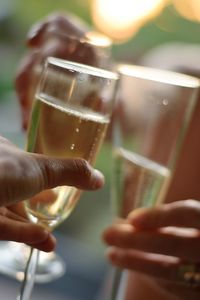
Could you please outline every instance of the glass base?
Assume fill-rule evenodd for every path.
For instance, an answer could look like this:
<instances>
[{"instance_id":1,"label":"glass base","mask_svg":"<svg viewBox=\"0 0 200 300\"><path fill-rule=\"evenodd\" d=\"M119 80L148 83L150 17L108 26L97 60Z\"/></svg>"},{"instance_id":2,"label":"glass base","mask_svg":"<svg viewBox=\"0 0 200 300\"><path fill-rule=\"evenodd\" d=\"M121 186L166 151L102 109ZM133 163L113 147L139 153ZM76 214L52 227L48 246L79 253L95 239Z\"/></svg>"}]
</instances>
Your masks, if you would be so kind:
<instances>
[{"instance_id":1,"label":"glass base","mask_svg":"<svg viewBox=\"0 0 200 300\"><path fill-rule=\"evenodd\" d=\"M22 281L24 276L24 271L26 262L26 258L29 251L29 247L23 244L13 242L9 242L5 241L6 242L0 242L0 273L4 274L10 277L17 279L18 281ZM40 252L39 261L36 271L36 275L35 280L38 283L45 283L50 282L59 278L65 274L66 270L66 264L64 260L54 252L48 253Z\"/></svg>"}]
</instances>

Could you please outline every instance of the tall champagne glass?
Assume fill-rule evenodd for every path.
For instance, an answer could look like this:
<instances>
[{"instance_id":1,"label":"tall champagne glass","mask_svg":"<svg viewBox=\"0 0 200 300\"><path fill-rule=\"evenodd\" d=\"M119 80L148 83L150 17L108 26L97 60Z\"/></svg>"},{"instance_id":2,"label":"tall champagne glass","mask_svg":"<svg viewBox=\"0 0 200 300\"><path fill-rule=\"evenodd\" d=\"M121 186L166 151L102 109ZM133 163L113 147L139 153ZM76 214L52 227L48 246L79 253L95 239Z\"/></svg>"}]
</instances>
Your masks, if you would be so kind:
<instances>
[{"instance_id":1,"label":"tall champagne glass","mask_svg":"<svg viewBox=\"0 0 200 300\"><path fill-rule=\"evenodd\" d=\"M42 49L39 49L41 53L36 64L34 64L31 73L31 88L28 94L28 98L29 106L33 105L32 104L35 91L37 85L42 71L44 58L49 52L54 56L66 59L72 61L106 69L111 69L112 64L111 59L111 51L112 43L109 38L95 31L90 31L86 33L84 37L80 38L66 34L66 31L59 31L51 27L44 33L43 40L44 45ZM20 244L9 241L0 241L0 272L17 279L21 281L23 278L23 273L29 251L28 247L24 244ZM51 281L58 278L64 274L66 267L65 261L57 254L54 252L49 253L41 253L39 259L36 272L36 281L42 283ZM9 255L7 254L9 248Z\"/></svg>"},{"instance_id":2,"label":"tall champagne glass","mask_svg":"<svg viewBox=\"0 0 200 300\"><path fill-rule=\"evenodd\" d=\"M113 168L112 195L112 204L114 215L124 219L134 209L140 207L151 207L162 202L167 191L184 137L188 125L193 111L195 107L199 85L199 80L194 77L168 71L164 71L140 66L128 65L119 65L118 70L120 78L115 113L115 119L113 127ZM118 290L120 279L122 273L118 269L115 273L111 299L123 299L122 291Z\"/></svg>"},{"instance_id":3,"label":"tall champagne glass","mask_svg":"<svg viewBox=\"0 0 200 300\"><path fill-rule=\"evenodd\" d=\"M118 78L118 74L98 68L50 57L46 62L35 97L27 140L27 151L63 158L73 158L77 157L86 159L89 163L93 165L100 147L105 135L109 122L113 104L115 88ZM52 230L67 218L74 208L80 196L81 191L74 187L68 186L60 186L53 189L43 191L34 197L25 201L25 205L28 217L33 222L38 223L50 230ZM27 265L24 280L20 294L17 299L29 299L33 283L33 279L35 268L35 263L38 250L32 249Z\"/></svg>"}]
</instances>

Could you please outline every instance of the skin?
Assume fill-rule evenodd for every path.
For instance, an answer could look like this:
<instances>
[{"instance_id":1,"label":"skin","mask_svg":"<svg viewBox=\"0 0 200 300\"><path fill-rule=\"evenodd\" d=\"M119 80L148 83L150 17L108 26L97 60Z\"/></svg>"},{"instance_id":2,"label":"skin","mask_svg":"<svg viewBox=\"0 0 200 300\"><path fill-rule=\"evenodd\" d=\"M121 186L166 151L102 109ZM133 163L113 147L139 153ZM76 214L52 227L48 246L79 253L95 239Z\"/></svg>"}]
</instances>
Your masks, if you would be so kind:
<instances>
[{"instance_id":1,"label":"skin","mask_svg":"<svg viewBox=\"0 0 200 300\"><path fill-rule=\"evenodd\" d=\"M54 237L45 229L40 226L35 224L31 224L27 218L21 201L34 195L43 190L55 187L59 185L72 185L84 190L95 190L102 187L104 180L103 176L99 171L92 168L85 160L79 159L64 159L50 158L46 156L26 152L20 149L3 137L0 137L0 182L1 186L0 193L0 239L26 243L44 251L52 251L55 247L56 242Z\"/></svg>"},{"instance_id":2,"label":"skin","mask_svg":"<svg viewBox=\"0 0 200 300\"><path fill-rule=\"evenodd\" d=\"M115 224L103 234L104 240L112 246L108 253L110 259L120 266L125 268L136 269L145 273L166 279L180 280L177 276L177 267L184 261L188 261L196 263L199 261L200 239L200 226L199 222L200 212L200 202L193 200L186 200L160 206L154 209L149 208L144 208L136 210L129 215L126 223L122 221ZM146 256L138 256L138 254L130 251L135 250L169 256L169 263L165 265L166 260L158 259L153 256L149 258ZM126 252L120 251L121 247ZM177 259L171 259L172 256ZM190 249L188 246L190 242Z\"/></svg>"},{"instance_id":3,"label":"skin","mask_svg":"<svg viewBox=\"0 0 200 300\"><path fill-rule=\"evenodd\" d=\"M163 297L167 299L174 299L175 295L180 299L199 299L199 291L191 289L183 285L183 279L179 271L179 267L184 264L187 265L191 263L199 263L200 239L200 226L199 222L200 214L200 205L199 201L191 200L185 200L163 205L155 208L146 208L138 209L130 213L127 220L120 220L107 229L102 236L104 240L109 247L107 252L107 256L111 263L120 268L138 272L145 275L141 275L141 279L150 286L151 291L154 286L154 297L156 297L155 291L161 295L159 289L166 290ZM146 293L141 299L146 299L148 292L148 287ZM130 273L132 277L135 277L135 273ZM129 294L126 299L132 299ZM168 293L170 287L171 294ZM156 299L166 299L157 297Z\"/></svg>"}]
</instances>

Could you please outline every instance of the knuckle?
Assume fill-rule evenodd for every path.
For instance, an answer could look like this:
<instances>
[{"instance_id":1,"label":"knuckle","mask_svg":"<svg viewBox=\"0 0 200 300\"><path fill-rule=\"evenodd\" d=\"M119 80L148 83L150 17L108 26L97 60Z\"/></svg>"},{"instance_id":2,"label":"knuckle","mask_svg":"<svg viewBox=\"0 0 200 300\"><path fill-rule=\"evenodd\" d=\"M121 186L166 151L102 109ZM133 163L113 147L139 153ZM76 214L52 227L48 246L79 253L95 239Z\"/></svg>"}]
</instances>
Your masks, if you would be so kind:
<instances>
[{"instance_id":1,"label":"knuckle","mask_svg":"<svg viewBox=\"0 0 200 300\"><path fill-rule=\"evenodd\" d=\"M54 186L53 185L56 180L56 173L52 172L52 169L55 168L55 167L50 159L48 162L48 160L44 158L41 158L37 159L36 157L35 163L32 165L34 166L33 171L36 175L37 173L38 181L42 187L50 186Z\"/></svg>"}]
</instances>

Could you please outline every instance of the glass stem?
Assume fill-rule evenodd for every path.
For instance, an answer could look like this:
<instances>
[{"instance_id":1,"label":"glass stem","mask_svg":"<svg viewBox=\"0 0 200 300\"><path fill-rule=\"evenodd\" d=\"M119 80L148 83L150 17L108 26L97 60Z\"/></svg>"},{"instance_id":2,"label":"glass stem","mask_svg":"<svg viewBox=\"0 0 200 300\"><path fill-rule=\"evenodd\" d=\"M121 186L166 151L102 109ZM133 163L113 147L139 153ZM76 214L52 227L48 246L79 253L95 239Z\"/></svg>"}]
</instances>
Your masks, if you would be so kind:
<instances>
[{"instance_id":1,"label":"glass stem","mask_svg":"<svg viewBox=\"0 0 200 300\"><path fill-rule=\"evenodd\" d=\"M118 292L119 290L120 280L121 282L122 270L117 268L114 271L112 284L111 295L111 300L117 300Z\"/></svg>"},{"instance_id":2,"label":"glass stem","mask_svg":"<svg viewBox=\"0 0 200 300\"><path fill-rule=\"evenodd\" d=\"M39 255L39 250L35 249L36 248L31 247L29 257L26 266L24 274L24 278L21 287L20 292L16 299L17 300L29 300L34 286L36 269L38 263Z\"/></svg>"}]
</instances>

